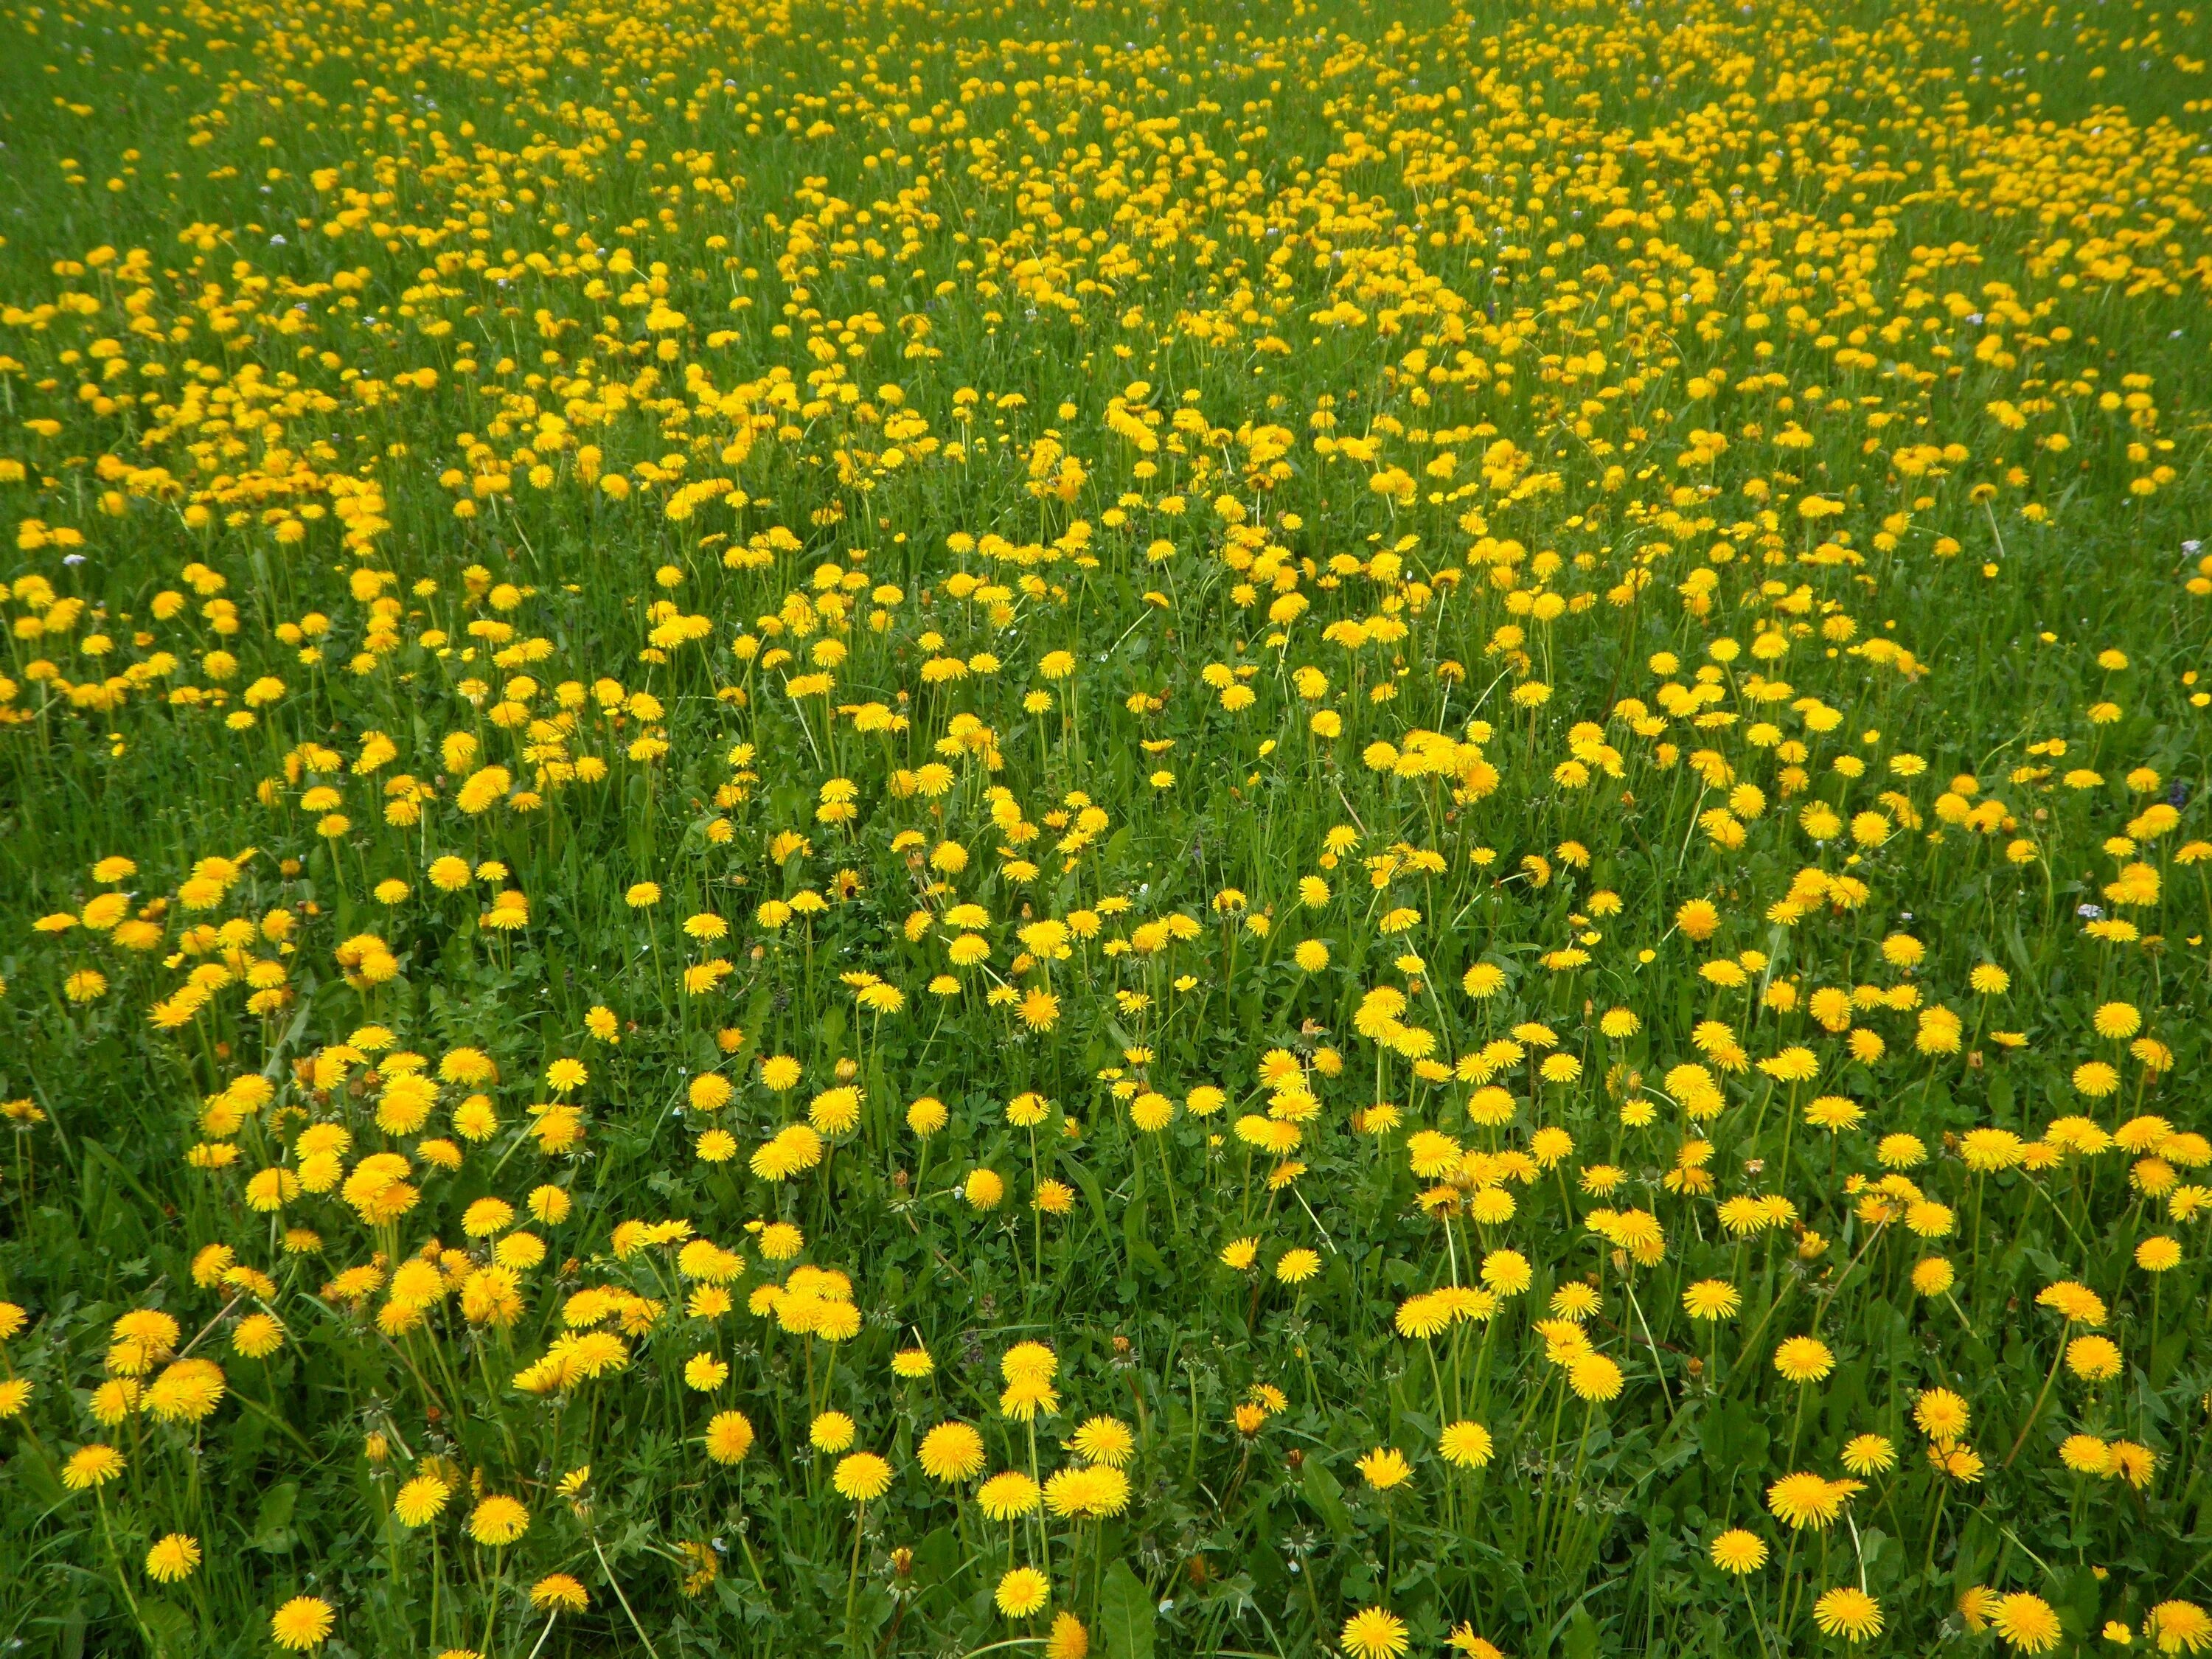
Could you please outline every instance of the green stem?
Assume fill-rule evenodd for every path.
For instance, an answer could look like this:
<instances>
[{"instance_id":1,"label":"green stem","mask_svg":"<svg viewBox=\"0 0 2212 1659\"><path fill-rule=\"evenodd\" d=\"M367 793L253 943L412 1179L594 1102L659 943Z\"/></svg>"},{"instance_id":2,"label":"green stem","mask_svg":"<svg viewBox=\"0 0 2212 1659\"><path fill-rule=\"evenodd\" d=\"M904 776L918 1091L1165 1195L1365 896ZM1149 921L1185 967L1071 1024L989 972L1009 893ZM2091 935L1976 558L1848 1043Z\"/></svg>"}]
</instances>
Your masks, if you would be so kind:
<instances>
[{"instance_id":1,"label":"green stem","mask_svg":"<svg viewBox=\"0 0 2212 1659\"><path fill-rule=\"evenodd\" d=\"M2055 1382L2056 1376L2066 1351L2066 1336L2063 1329L2057 1343L2052 1364L2033 1405L2001 1468L2008 1469L2017 1457L2037 1420ZM2065 1329L2070 1330L2070 1321Z\"/></svg>"},{"instance_id":2,"label":"green stem","mask_svg":"<svg viewBox=\"0 0 2212 1659\"><path fill-rule=\"evenodd\" d=\"M116 1574L118 1585L149 1651L158 1655L165 1651L144 1622L114 1540L110 1517L105 1504L104 1492L97 1486L94 1489L103 1533Z\"/></svg>"}]
</instances>

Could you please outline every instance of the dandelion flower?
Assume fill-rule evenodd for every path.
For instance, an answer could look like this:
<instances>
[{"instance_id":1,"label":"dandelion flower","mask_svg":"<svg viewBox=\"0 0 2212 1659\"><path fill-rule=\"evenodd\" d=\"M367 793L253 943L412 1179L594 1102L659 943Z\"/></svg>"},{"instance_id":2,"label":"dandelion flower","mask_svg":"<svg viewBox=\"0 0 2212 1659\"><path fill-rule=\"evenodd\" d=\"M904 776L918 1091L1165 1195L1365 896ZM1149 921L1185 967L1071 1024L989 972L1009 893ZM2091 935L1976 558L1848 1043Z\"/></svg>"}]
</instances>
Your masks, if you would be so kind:
<instances>
[{"instance_id":1,"label":"dandelion flower","mask_svg":"<svg viewBox=\"0 0 2212 1659\"><path fill-rule=\"evenodd\" d=\"M1380 1491L1389 1491L1407 1482L1413 1477L1411 1465L1402 1454L1394 1448L1379 1448L1367 1453L1358 1459L1356 1466L1370 1486Z\"/></svg>"},{"instance_id":2,"label":"dandelion flower","mask_svg":"<svg viewBox=\"0 0 2212 1659\"><path fill-rule=\"evenodd\" d=\"M1363 1609L1347 1620L1340 1635L1340 1647L1353 1659L1399 1659L1408 1649L1408 1628L1405 1621L1385 1609L1377 1607Z\"/></svg>"},{"instance_id":3,"label":"dandelion flower","mask_svg":"<svg viewBox=\"0 0 2212 1659\"><path fill-rule=\"evenodd\" d=\"M1050 1584L1043 1573L1032 1567L1023 1566L1010 1570L1001 1577L994 1593L995 1604L1005 1616L1013 1619L1026 1619L1039 1611L1049 1599Z\"/></svg>"},{"instance_id":4,"label":"dandelion flower","mask_svg":"<svg viewBox=\"0 0 2212 1659\"><path fill-rule=\"evenodd\" d=\"M2082 1379L2092 1382L2108 1381L2118 1376L2124 1366L2124 1356L2119 1347L2108 1338L2093 1334L2078 1338L2066 1346L2065 1358L2068 1368Z\"/></svg>"},{"instance_id":5,"label":"dandelion flower","mask_svg":"<svg viewBox=\"0 0 2212 1659\"><path fill-rule=\"evenodd\" d=\"M175 1583L191 1576L202 1561L202 1551L196 1539L178 1531L165 1534L149 1549L143 1566L147 1575L159 1583Z\"/></svg>"},{"instance_id":6,"label":"dandelion flower","mask_svg":"<svg viewBox=\"0 0 2212 1659\"><path fill-rule=\"evenodd\" d=\"M482 1498L469 1515L465 1528L477 1543L500 1548L518 1540L530 1528L530 1516L523 1504L511 1497L495 1494Z\"/></svg>"},{"instance_id":7,"label":"dandelion flower","mask_svg":"<svg viewBox=\"0 0 2212 1659\"><path fill-rule=\"evenodd\" d=\"M2212 1614L2187 1600L2171 1600L2154 1606L2143 1621L2144 1636L2155 1641L2160 1651L2164 1654L2183 1653L2194 1654L2212 1644Z\"/></svg>"},{"instance_id":8,"label":"dandelion flower","mask_svg":"<svg viewBox=\"0 0 2212 1659\"><path fill-rule=\"evenodd\" d=\"M910 1103L906 1115L909 1129L918 1137L925 1139L944 1129L949 1121L949 1112L940 1101L933 1097L923 1097Z\"/></svg>"},{"instance_id":9,"label":"dandelion flower","mask_svg":"<svg viewBox=\"0 0 2212 1659\"><path fill-rule=\"evenodd\" d=\"M711 1461L720 1465L732 1465L743 1461L754 1443L755 1431L748 1417L740 1411L731 1410L716 1413L708 1422L704 1437L705 1448Z\"/></svg>"},{"instance_id":10,"label":"dandelion flower","mask_svg":"<svg viewBox=\"0 0 2212 1659\"><path fill-rule=\"evenodd\" d=\"M994 1522L1008 1522L1033 1512L1042 1500L1042 1490L1030 1476L1016 1470L993 1476L977 1489L975 1501L987 1517Z\"/></svg>"},{"instance_id":11,"label":"dandelion flower","mask_svg":"<svg viewBox=\"0 0 2212 1659\"><path fill-rule=\"evenodd\" d=\"M584 1611L588 1604L588 1594L582 1583L568 1574L556 1572L540 1579L531 1589L529 1597L532 1607L538 1611L573 1613Z\"/></svg>"},{"instance_id":12,"label":"dandelion flower","mask_svg":"<svg viewBox=\"0 0 2212 1659\"><path fill-rule=\"evenodd\" d=\"M990 1168L980 1167L970 1171L963 1186L963 1196L970 1207L978 1211L994 1210L1004 1199L1006 1190L1004 1178Z\"/></svg>"},{"instance_id":13,"label":"dandelion flower","mask_svg":"<svg viewBox=\"0 0 2212 1659\"><path fill-rule=\"evenodd\" d=\"M1768 1487L1767 1498L1769 1510L1794 1531L1809 1526L1823 1530L1840 1515L1846 1491L1817 1474L1801 1472L1785 1475Z\"/></svg>"},{"instance_id":14,"label":"dandelion flower","mask_svg":"<svg viewBox=\"0 0 2212 1659\"><path fill-rule=\"evenodd\" d=\"M1989 1622L2006 1643L2027 1654L2040 1654L2057 1645L2063 1632L2056 1611L2040 1597L2027 1592L2015 1592L1999 1598L1987 1614Z\"/></svg>"},{"instance_id":15,"label":"dandelion flower","mask_svg":"<svg viewBox=\"0 0 2212 1659\"><path fill-rule=\"evenodd\" d=\"M1620 1394L1625 1380L1621 1368L1610 1358L1593 1352L1577 1356L1568 1365L1568 1384L1577 1397L1591 1403L1612 1401Z\"/></svg>"},{"instance_id":16,"label":"dandelion flower","mask_svg":"<svg viewBox=\"0 0 2212 1659\"><path fill-rule=\"evenodd\" d=\"M1704 1322L1715 1322L1733 1317L1741 1305L1741 1295L1734 1286L1724 1280L1704 1279L1691 1285L1682 1293L1682 1306L1690 1317Z\"/></svg>"},{"instance_id":17,"label":"dandelion flower","mask_svg":"<svg viewBox=\"0 0 2212 1659\"><path fill-rule=\"evenodd\" d=\"M922 1469L931 1479L948 1484L969 1479L980 1472L984 1464L985 1450L981 1435L967 1423L945 1422L930 1430L922 1438L917 1455Z\"/></svg>"},{"instance_id":18,"label":"dandelion flower","mask_svg":"<svg viewBox=\"0 0 2212 1659\"><path fill-rule=\"evenodd\" d=\"M1887 1437L1872 1432L1854 1436L1843 1448L1840 1461L1853 1475L1864 1476L1886 1472L1896 1465L1896 1450L1894 1445Z\"/></svg>"},{"instance_id":19,"label":"dandelion flower","mask_svg":"<svg viewBox=\"0 0 2212 1659\"><path fill-rule=\"evenodd\" d=\"M1490 1462L1493 1451L1493 1436L1482 1424L1469 1420L1459 1420L1446 1425L1439 1437L1439 1450L1446 1461L1458 1467L1480 1469Z\"/></svg>"},{"instance_id":20,"label":"dandelion flower","mask_svg":"<svg viewBox=\"0 0 2212 1659\"><path fill-rule=\"evenodd\" d=\"M2060 1280L2046 1287L2037 1297L2038 1305L2060 1313L2068 1322L2082 1324L2094 1329L2103 1323L2107 1312L2104 1300L2086 1286L2073 1280Z\"/></svg>"},{"instance_id":21,"label":"dandelion flower","mask_svg":"<svg viewBox=\"0 0 2212 1659\"><path fill-rule=\"evenodd\" d=\"M1049 1416L1058 1411L1060 1401L1058 1393L1043 1376L1024 1372L1012 1377L1000 1395L1000 1410L1005 1416L1024 1422L1032 1421L1040 1413Z\"/></svg>"},{"instance_id":22,"label":"dandelion flower","mask_svg":"<svg viewBox=\"0 0 2212 1659\"><path fill-rule=\"evenodd\" d=\"M1966 1401L1957 1394L1947 1389L1938 1388L1921 1391L1912 1409L1915 1424L1933 1441L1954 1441L1964 1436L1970 1424L1971 1412Z\"/></svg>"},{"instance_id":23,"label":"dandelion flower","mask_svg":"<svg viewBox=\"0 0 2212 1659\"><path fill-rule=\"evenodd\" d=\"M1601 1298L1595 1287L1581 1281L1574 1281L1561 1286L1554 1291L1550 1303L1551 1310L1554 1316L1579 1323L1593 1316L1601 1305Z\"/></svg>"},{"instance_id":24,"label":"dandelion flower","mask_svg":"<svg viewBox=\"0 0 2212 1659\"><path fill-rule=\"evenodd\" d=\"M2144 1239L2135 1249L2135 1261L2139 1267L2152 1273L2162 1273L2179 1265L2182 1258L2181 1246L2174 1238L2160 1235Z\"/></svg>"},{"instance_id":25,"label":"dandelion flower","mask_svg":"<svg viewBox=\"0 0 2212 1659\"><path fill-rule=\"evenodd\" d=\"M1079 1427L1072 1440L1073 1449L1087 1462L1118 1469L1125 1466L1134 1454L1134 1436L1127 1425L1113 1417L1101 1415L1088 1419Z\"/></svg>"},{"instance_id":26,"label":"dandelion flower","mask_svg":"<svg viewBox=\"0 0 2212 1659\"><path fill-rule=\"evenodd\" d=\"M1002 1378L1009 1383L1022 1380L1048 1381L1058 1374L1060 1361L1051 1348L1042 1342L1028 1340L1015 1345L1002 1356L1000 1365Z\"/></svg>"},{"instance_id":27,"label":"dandelion flower","mask_svg":"<svg viewBox=\"0 0 2212 1659\"><path fill-rule=\"evenodd\" d=\"M410 1528L421 1528L441 1512L451 1493L451 1486L434 1474L416 1474L400 1486L393 1499L393 1514L403 1525Z\"/></svg>"},{"instance_id":28,"label":"dandelion flower","mask_svg":"<svg viewBox=\"0 0 2212 1659\"><path fill-rule=\"evenodd\" d=\"M1484 1285L1498 1297L1512 1297L1526 1291L1533 1279L1533 1271L1526 1257L1518 1251L1508 1249L1492 1250L1484 1258L1480 1273Z\"/></svg>"},{"instance_id":29,"label":"dandelion flower","mask_svg":"<svg viewBox=\"0 0 2212 1659\"><path fill-rule=\"evenodd\" d=\"M1712 1540L1709 1551L1710 1557L1715 1565L1733 1576L1740 1577L1757 1570L1765 1564L1769 1552L1765 1541L1744 1528L1730 1528Z\"/></svg>"},{"instance_id":30,"label":"dandelion flower","mask_svg":"<svg viewBox=\"0 0 2212 1659\"><path fill-rule=\"evenodd\" d=\"M892 1471L887 1461L874 1453L857 1452L842 1457L834 1474L834 1483L840 1494L856 1502L867 1503L881 1496L891 1485Z\"/></svg>"},{"instance_id":31,"label":"dandelion flower","mask_svg":"<svg viewBox=\"0 0 2212 1659\"><path fill-rule=\"evenodd\" d=\"M1826 1591L1814 1604L1814 1618L1820 1629L1830 1637L1839 1636L1853 1644L1864 1643L1883 1629L1883 1617L1878 1602L1863 1590L1846 1585Z\"/></svg>"},{"instance_id":32,"label":"dandelion flower","mask_svg":"<svg viewBox=\"0 0 2212 1659\"><path fill-rule=\"evenodd\" d=\"M2113 1472L2112 1449L2105 1440L2094 1435L2078 1433L2066 1437L2058 1449L2062 1463L2073 1473L2102 1476Z\"/></svg>"},{"instance_id":33,"label":"dandelion flower","mask_svg":"<svg viewBox=\"0 0 2212 1659\"><path fill-rule=\"evenodd\" d=\"M703 1352L691 1355L685 1364L684 1376L687 1386L697 1392L713 1392L727 1379L730 1370L728 1364L712 1353Z\"/></svg>"},{"instance_id":34,"label":"dandelion flower","mask_svg":"<svg viewBox=\"0 0 2212 1659\"><path fill-rule=\"evenodd\" d=\"M1056 1516L1093 1518L1120 1513L1127 1505L1130 1492L1129 1478L1121 1470L1102 1463L1067 1468L1055 1473L1045 1483L1043 1495L1046 1504Z\"/></svg>"},{"instance_id":35,"label":"dandelion flower","mask_svg":"<svg viewBox=\"0 0 2212 1659\"><path fill-rule=\"evenodd\" d=\"M1925 1297L1941 1296L1948 1292L1955 1282L1955 1270L1947 1259L1937 1256L1924 1258L1916 1263L1911 1276L1915 1292Z\"/></svg>"},{"instance_id":36,"label":"dandelion flower","mask_svg":"<svg viewBox=\"0 0 2212 1659\"><path fill-rule=\"evenodd\" d=\"M1063 1610L1055 1615L1048 1634L1045 1649L1046 1659L1087 1659L1090 1650L1089 1631L1073 1613Z\"/></svg>"},{"instance_id":37,"label":"dandelion flower","mask_svg":"<svg viewBox=\"0 0 2212 1659\"><path fill-rule=\"evenodd\" d=\"M319 1647L328 1638L336 1620L331 1604L318 1597L303 1595L289 1600L273 1613L270 1619L271 1637L276 1646L292 1651L306 1651Z\"/></svg>"},{"instance_id":38,"label":"dandelion flower","mask_svg":"<svg viewBox=\"0 0 2212 1659\"><path fill-rule=\"evenodd\" d=\"M119 1477L126 1465L123 1455L109 1445L95 1443L83 1446L70 1456L63 1471L63 1485L70 1491L94 1490Z\"/></svg>"},{"instance_id":39,"label":"dandelion flower","mask_svg":"<svg viewBox=\"0 0 2212 1659\"><path fill-rule=\"evenodd\" d=\"M1778 1346L1773 1356L1774 1369L1787 1381L1799 1384L1819 1381L1830 1374L1834 1365L1834 1352L1824 1343L1808 1335L1789 1338Z\"/></svg>"}]
</instances>

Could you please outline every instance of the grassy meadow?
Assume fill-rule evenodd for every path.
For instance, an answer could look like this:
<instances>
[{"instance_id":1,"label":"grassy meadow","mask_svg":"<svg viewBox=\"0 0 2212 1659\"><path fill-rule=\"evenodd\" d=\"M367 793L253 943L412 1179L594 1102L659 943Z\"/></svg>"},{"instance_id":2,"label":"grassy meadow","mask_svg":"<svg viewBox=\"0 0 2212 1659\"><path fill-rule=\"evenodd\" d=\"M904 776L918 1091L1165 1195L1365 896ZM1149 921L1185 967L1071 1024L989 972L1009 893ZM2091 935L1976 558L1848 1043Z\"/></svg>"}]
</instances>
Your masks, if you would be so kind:
<instances>
[{"instance_id":1,"label":"grassy meadow","mask_svg":"<svg viewBox=\"0 0 2212 1659\"><path fill-rule=\"evenodd\" d=\"M0 0L0 1648L37 1656L1190 1659L2160 1653L2212 1650L2212 16L2166 0L1559 0L743 3L727 0Z\"/></svg>"}]
</instances>

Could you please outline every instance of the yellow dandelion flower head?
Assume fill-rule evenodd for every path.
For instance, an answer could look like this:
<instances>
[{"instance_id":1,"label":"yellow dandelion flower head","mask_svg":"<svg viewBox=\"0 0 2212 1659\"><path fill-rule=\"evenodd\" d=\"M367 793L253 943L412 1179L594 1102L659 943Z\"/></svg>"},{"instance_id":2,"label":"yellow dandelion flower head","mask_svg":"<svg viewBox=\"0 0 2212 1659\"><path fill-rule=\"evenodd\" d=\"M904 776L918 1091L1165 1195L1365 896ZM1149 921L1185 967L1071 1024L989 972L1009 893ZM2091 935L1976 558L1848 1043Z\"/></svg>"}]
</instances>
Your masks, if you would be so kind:
<instances>
[{"instance_id":1,"label":"yellow dandelion flower head","mask_svg":"<svg viewBox=\"0 0 2212 1659\"><path fill-rule=\"evenodd\" d=\"M1026 1619L1042 1609L1050 1598L1050 1583L1043 1573L1034 1567L1023 1566L1012 1569L1000 1577L993 1598L1000 1613L1010 1619Z\"/></svg>"}]
</instances>

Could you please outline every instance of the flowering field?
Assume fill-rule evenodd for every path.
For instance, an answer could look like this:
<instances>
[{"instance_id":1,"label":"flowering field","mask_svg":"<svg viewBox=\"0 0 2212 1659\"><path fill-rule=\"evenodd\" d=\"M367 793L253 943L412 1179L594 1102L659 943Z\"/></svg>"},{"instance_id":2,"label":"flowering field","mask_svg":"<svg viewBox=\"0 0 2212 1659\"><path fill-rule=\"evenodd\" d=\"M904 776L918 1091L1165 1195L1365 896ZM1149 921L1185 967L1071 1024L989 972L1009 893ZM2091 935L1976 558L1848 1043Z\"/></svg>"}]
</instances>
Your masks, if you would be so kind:
<instances>
[{"instance_id":1,"label":"flowering field","mask_svg":"<svg viewBox=\"0 0 2212 1659\"><path fill-rule=\"evenodd\" d=\"M2166 0L1217 5L290 0L4 0L0 70L0 1644L36 1655L1223 1656L2199 1652L2212 1649L2212 1154L2203 1085L2212 973L2212 22Z\"/></svg>"}]
</instances>

